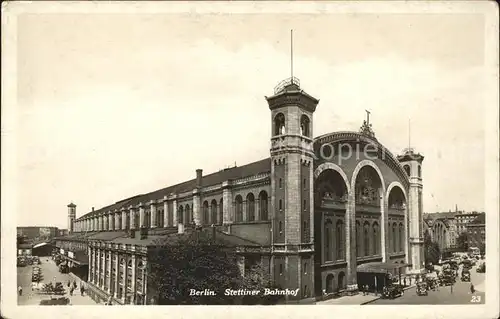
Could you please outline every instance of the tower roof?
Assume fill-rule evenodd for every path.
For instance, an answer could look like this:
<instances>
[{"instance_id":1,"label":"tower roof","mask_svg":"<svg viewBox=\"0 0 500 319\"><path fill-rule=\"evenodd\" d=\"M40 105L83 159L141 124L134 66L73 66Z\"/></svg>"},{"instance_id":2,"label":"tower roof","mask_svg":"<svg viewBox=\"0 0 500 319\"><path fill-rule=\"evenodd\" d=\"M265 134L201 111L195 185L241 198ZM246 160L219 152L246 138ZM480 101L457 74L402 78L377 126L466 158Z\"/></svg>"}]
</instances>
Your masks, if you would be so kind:
<instances>
[{"instance_id":1,"label":"tower roof","mask_svg":"<svg viewBox=\"0 0 500 319\"><path fill-rule=\"evenodd\" d=\"M402 162L411 161L418 161L420 164L423 160L424 158L424 156L419 153L414 152L414 149L412 148L407 148L403 150L403 154L397 156L398 161Z\"/></svg>"},{"instance_id":2,"label":"tower roof","mask_svg":"<svg viewBox=\"0 0 500 319\"><path fill-rule=\"evenodd\" d=\"M66 206L68 207L76 207L76 205L75 204L71 202L71 203Z\"/></svg>"},{"instance_id":3,"label":"tower roof","mask_svg":"<svg viewBox=\"0 0 500 319\"><path fill-rule=\"evenodd\" d=\"M282 81L275 87L274 91L274 95L270 97L265 97L268 103L271 110L280 107L290 105L297 105L311 112L314 112L319 101L319 100L315 98L308 94L300 88L300 81L295 77L291 77Z\"/></svg>"}]
</instances>

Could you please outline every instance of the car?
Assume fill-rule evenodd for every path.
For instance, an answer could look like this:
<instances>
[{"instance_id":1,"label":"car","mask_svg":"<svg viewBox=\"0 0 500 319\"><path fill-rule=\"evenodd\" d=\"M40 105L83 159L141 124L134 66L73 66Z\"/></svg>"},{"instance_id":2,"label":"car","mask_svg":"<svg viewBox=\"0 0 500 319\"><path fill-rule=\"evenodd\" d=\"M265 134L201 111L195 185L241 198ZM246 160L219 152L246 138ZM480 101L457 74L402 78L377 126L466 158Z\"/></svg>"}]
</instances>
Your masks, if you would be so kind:
<instances>
[{"instance_id":1,"label":"car","mask_svg":"<svg viewBox=\"0 0 500 319\"><path fill-rule=\"evenodd\" d=\"M480 264L476 269L476 272L479 273L485 273L485 263Z\"/></svg>"},{"instance_id":2,"label":"car","mask_svg":"<svg viewBox=\"0 0 500 319\"><path fill-rule=\"evenodd\" d=\"M427 283L423 282L418 282L420 283L417 283L416 291L418 296L427 295L428 295L428 287Z\"/></svg>"},{"instance_id":3,"label":"car","mask_svg":"<svg viewBox=\"0 0 500 319\"><path fill-rule=\"evenodd\" d=\"M461 281L468 282L470 282L470 272L466 271L463 271L461 277Z\"/></svg>"}]
</instances>

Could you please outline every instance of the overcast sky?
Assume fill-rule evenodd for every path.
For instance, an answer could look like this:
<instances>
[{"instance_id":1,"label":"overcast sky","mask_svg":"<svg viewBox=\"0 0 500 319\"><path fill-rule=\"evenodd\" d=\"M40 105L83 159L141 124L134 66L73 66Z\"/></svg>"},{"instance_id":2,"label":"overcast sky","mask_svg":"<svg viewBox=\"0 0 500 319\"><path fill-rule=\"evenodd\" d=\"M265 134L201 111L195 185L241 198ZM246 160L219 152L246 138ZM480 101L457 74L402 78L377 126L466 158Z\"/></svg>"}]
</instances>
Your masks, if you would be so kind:
<instances>
[{"instance_id":1,"label":"overcast sky","mask_svg":"<svg viewBox=\"0 0 500 319\"><path fill-rule=\"evenodd\" d=\"M341 130L358 130L369 108L374 131L379 141L396 155L408 146L408 119L411 118L411 146L423 154L424 206L426 212L445 211L451 209L480 210L484 209L484 60L484 21L482 15L398 14L326 14L306 15L260 14L250 15L130 14L48 14L20 16L17 24L18 76L17 126L18 225L52 225L67 228L67 204L72 201L77 205L77 216L127 197L154 190L195 177L195 168L202 168L205 175L233 164L242 165L269 156L270 114L264 96L272 95L274 86L290 74L290 29L294 29L294 75L300 78L304 90L320 100L314 119L314 136Z\"/></svg>"}]
</instances>

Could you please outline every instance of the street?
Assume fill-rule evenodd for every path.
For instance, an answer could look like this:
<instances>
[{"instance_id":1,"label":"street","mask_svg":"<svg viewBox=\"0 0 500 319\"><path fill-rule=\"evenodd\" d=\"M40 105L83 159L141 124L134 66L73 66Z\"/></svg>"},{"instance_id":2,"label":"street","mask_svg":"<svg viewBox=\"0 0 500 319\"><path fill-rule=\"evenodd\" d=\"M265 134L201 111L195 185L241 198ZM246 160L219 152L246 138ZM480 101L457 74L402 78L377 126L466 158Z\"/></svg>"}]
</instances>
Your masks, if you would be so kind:
<instances>
[{"instance_id":1,"label":"street","mask_svg":"<svg viewBox=\"0 0 500 319\"><path fill-rule=\"evenodd\" d=\"M471 295L470 288L471 283L476 287L484 287L485 273L476 273L476 265L470 270L471 278L471 282L464 282L461 281L459 276L452 289L450 286L440 286L437 291L429 290L427 296L418 296L415 288L413 288L406 290L403 296L393 299L379 299L369 304L372 305L379 304L381 305L404 304L408 305L417 304L443 305L458 304L485 304L485 296L484 289L480 289ZM462 272L460 267L459 274Z\"/></svg>"},{"instance_id":2,"label":"street","mask_svg":"<svg viewBox=\"0 0 500 319\"><path fill-rule=\"evenodd\" d=\"M79 288L80 286L80 280L72 275L58 272L58 268L50 257L40 257L41 264L39 265L43 278L41 282L43 283L56 282L62 282L66 290L65 296L70 298L70 305L95 305L96 303L89 297L87 295L81 296ZM31 289L32 282L31 281L33 265L29 265L24 267L17 267L17 286L21 286L23 291L22 296L18 296L18 305L39 305L40 301L44 299L50 299L50 295L39 294ZM72 283L76 278L77 288L73 293L71 297L67 285L69 279Z\"/></svg>"}]
</instances>

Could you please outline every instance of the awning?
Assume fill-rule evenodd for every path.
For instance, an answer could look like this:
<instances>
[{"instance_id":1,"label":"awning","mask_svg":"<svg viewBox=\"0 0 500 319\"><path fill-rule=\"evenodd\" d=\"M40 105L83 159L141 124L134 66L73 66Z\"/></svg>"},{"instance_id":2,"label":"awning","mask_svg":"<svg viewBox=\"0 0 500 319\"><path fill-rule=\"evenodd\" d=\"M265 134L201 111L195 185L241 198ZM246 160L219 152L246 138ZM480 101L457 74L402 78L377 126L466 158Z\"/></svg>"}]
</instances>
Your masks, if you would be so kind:
<instances>
[{"instance_id":1,"label":"awning","mask_svg":"<svg viewBox=\"0 0 500 319\"><path fill-rule=\"evenodd\" d=\"M44 242L37 244L33 246L33 248L37 248L43 246L48 245L48 243Z\"/></svg>"},{"instance_id":2,"label":"awning","mask_svg":"<svg viewBox=\"0 0 500 319\"><path fill-rule=\"evenodd\" d=\"M372 263L367 263L357 266L357 272L372 273L388 273L394 271L394 270L408 267L410 264L389 263L383 262L370 262Z\"/></svg>"},{"instance_id":3,"label":"awning","mask_svg":"<svg viewBox=\"0 0 500 319\"><path fill-rule=\"evenodd\" d=\"M68 256L64 256L65 259L69 261L73 261L72 262L82 266L83 265L88 265L88 261L86 261L80 260L82 261L72 258L71 258Z\"/></svg>"}]
</instances>

